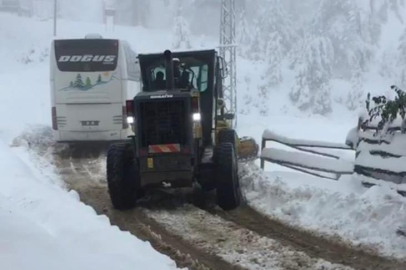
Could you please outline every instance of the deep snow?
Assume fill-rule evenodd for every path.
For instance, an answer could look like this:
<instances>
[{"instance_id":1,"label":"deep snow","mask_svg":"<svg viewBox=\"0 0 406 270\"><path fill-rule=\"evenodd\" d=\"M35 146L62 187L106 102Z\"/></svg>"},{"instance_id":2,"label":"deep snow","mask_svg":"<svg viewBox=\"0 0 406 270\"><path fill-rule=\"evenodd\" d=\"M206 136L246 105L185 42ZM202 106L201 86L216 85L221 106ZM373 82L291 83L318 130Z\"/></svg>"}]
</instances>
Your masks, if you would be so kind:
<instances>
[{"instance_id":1,"label":"deep snow","mask_svg":"<svg viewBox=\"0 0 406 270\"><path fill-rule=\"evenodd\" d=\"M1 185L0 198L0 268L9 270L56 269L107 269L176 269L175 263L169 258L156 252L149 243L139 240L128 233L120 231L117 227L111 226L107 216L98 216L92 208L80 202L78 194L74 191L68 192L59 185L44 181L45 175L52 176L52 168L44 168L48 173L38 171L39 166L30 167L27 163L31 158L24 148L12 149L2 141L0 141L0 169L2 173L0 180ZM53 179L58 179L58 175L53 175Z\"/></svg>"},{"instance_id":2,"label":"deep snow","mask_svg":"<svg viewBox=\"0 0 406 270\"><path fill-rule=\"evenodd\" d=\"M321 236L339 239L348 244L389 256L406 259L406 237L401 235L406 229L406 199L386 185L382 187L376 186L368 189L362 186L361 177L355 176L342 176L339 181L323 179L323 180L307 175L283 171L262 172L259 168L245 165L242 169L242 185L244 194L249 204L259 211L297 228L301 228Z\"/></svg>"}]
</instances>

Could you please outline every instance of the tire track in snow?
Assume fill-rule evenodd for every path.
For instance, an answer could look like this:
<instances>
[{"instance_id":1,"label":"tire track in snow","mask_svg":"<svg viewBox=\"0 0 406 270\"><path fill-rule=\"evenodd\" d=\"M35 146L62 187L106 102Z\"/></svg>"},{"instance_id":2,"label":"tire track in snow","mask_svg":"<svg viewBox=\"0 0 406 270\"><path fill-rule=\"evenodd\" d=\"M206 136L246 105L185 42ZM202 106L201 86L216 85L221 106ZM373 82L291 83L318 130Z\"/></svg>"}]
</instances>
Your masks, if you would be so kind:
<instances>
[{"instance_id":1,"label":"tire track in snow","mask_svg":"<svg viewBox=\"0 0 406 270\"><path fill-rule=\"evenodd\" d=\"M172 233L191 243L198 248L219 256L230 263L236 265L249 269L256 270L267 270L271 269L276 270L282 269L297 270L349 270L353 268L337 264L333 264L318 257L311 257L302 251L299 251L276 240L266 237L260 235L254 231L245 228L234 222L225 220L220 216L211 214L206 211L197 208L191 205L184 205L170 209L162 210L162 207L144 209L146 214L160 224L162 224Z\"/></svg>"},{"instance_id":2,"label":"tire track in snow","mask_svg":"<svg viewBox=\"0 0 406 270\"><path fill-rule=\"evenodd\" d=\"M142 209L138 208L127 211L119 211L112 208L106 187L94 187L90 186L86 189L79 189L78 191L83 202L93 207L98 214L103 214L108 216L113 225L117 225L121 230L128 231L142 240L149 241L154 248L160 252L170 257L177 262L178 267L187 267L194 270L219 269L226 269L244 270L242 268L227 262L215 254L208 253L191 244L180 237L171 233L161 224L150 218Z\"/></svg>"},{"instance_id":3,"label":"tire track in snow","mask_svg":"<svg viewBox=\"0 0 406 270\"><path fill-rule=\"evenodd\" d=\"M280 222L269 218L261 214L249 206L245 205L233 211L225 212L218 208L212 208L207 210L214 215L218 215L224 219L235 223L247 229L255 232L264 237L277 240L285 245L290 246L305 253L309 256L315 258L321 258L330 262L341 264L357 269L374 270L402 270L406 269L406 265L402 262L385 258L368 253L362 250L356 250L338 240L334 242L314 235L308 232L298 230Z\"/></svg>"},{"instance_id":4,"label":"tire track in snow","mask_svg":"<svg viewBox=\"0 0 406 270\"><path fill-rule=\"evenodd\" d=\"M112 208L106 184L104 179L105 177L100 165L103 161L104 156L98 157L84 157L78 153L73 159L71 154L65 155L55 155L54 159L56 167L62 177L68 188L76 190L79 194L82 202L93 207L98 214L108 216L112 224L117 226L122 230L129 232L142 240L150 242L153 247L158 251L170 257L177 262L178 267L186 267L193 270L223 269L226 270L244 270L244 268L231 264L215 254L209 253L196 247L178 236L170 233L165 227L149 217L139 208L128 211L119 211Z\"/></svg>"}]
</instances>

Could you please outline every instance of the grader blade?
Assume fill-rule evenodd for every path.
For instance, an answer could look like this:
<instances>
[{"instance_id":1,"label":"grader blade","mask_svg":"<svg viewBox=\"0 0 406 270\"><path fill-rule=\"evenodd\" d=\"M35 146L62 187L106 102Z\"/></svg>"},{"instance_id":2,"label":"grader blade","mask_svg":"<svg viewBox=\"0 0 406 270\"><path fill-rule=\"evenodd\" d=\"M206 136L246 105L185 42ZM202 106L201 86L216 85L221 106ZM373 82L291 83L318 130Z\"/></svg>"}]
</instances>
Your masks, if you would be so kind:
<instances>
[{"instance_id":1,"label":"grader blade","mask_svg":"<svg viewBox=\"0 0 406 270\"><path fill-rule=\"evenodd\" d=\"M254 138L248 137L244 137L240 139L238 149L238 158L240 161L247 162L252 161L258 158L259 151L259 147Z\"/></svg>"}]
</instances>

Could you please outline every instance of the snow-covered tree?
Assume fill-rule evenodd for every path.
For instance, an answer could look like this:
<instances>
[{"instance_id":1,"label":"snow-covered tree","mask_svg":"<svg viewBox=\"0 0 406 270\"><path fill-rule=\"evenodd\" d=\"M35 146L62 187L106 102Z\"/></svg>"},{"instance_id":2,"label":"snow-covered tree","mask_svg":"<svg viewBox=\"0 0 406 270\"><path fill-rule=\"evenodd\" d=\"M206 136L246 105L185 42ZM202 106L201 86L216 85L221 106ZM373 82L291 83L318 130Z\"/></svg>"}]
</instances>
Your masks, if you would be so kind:
<instances>
[{"instance_id":1,"label":"snow-covered tree","mask_svg":"<svg viewBox=\"0 0 406 270\"><path fill-rule=\"evenodd\" d=\"M406 88L406 60L405 62L406 56L406 27L405 29L399 40L398 55L398 60L397 67L398 67L400 87L405 88Z\"/></svg>"},{"instance_id":2,"label":"snow-covered tree","mask_svg":"<svg viewBox=\"0 0 406 270\"><path fill-rule=\"evenodd\" d=\"M174 20L173 37L173 42L172 47L175 49L190 49L192 48L190 40L190 29L188 21L182 16L182 7L183 6L179 5L177 15Z\"/></svg>"},{"instance_id":3,"label":"snow-covered tree","mask_svg":"<svg viewBox=\"0 0 406 270\"><path fill-rule=\"evenodd\" d=\"M312 104L312 97L311 95L307 77L307 68L303 65L301 65L300 68L297 68L297 73L295 77L294 85L293 85L290 93L290 97L293 102L299 109L304 110L308 109Z\"/></svg>"},{"instance_id":4,"label":"snow-covered tree","mask_svg":"<svg viewBox=\"0 0 406 270\"><path fill-rule=\"evenodd\" d=\"M281 42L282 38L277 31L269 33L269 39L266 52L266 56L267 68L265 74L266 86L272 87L281 83L283 79L281 69L283 56L282 58L282 46Z\"/></svg>"},{"instance_id":5,"label":"snow-covered tree","mask_svg":"<svg viewBox=\"0 0 406 270\"><path fill-rule=\"evenodd\" d=\"M393 50L394 49L388 49L384 51L380 57L379 70L379 75L387 79L392 79L397 76L397 72L396 68L398 64L399 59L398 58L398 52ZM401 64L398 68L402 69Z\"/></svg>"},{"instance_id":6,"label":"snow-covered tree","mask_svg":"<svg viewBox=\"0 0 406 270\"><path fill-rule=\"evenodd\" d=\"M376 42L371 32L370 25L370 21L371 17L358 5L357 1L349 0L322 0L317 11L317 15L314 20L310 29L315 34L329 38L333 44L334 52L336 55L334 66L334 73L341 77L350 79L352 76L350 67L356 63L360 64L363 70L366 70L373 58L373 47Z\"/></svg>"},{"instance_id":7,"label":"snow-covered tree","mask_svg":"<svg viewBox=\"0 0 406 270\"><path fill-rule=\"evenodd\" d=\"M325 82L320 85L318 89L315 93L314 96L313 113L322 115L326 115L332 111L331 96L331 88L328 82Z\"/></svg>"},{"instance_id":8,"label":"snow-covered tree","mask_svg":"<svg viewBox=\"0 0 406 270\"><path fill-rule=\"evenodd\" d=\"M259 97L259 102L258 107L259 111L262 116L268 116L269 111L270 95L270 90L263 86L259 88L258 99Z\"/></svg>"},{"instance_id":9,"label":"snow-covered tree","mask_svg":"<svg viewBox=\"0 0 406 270\"><path fill-rule=\"evenodd\" d=\"M353 111L359 109L363 106L365 97L364 93L363 84L364 83L362 71L359 67L355 66L353 73L352 71L353 76L351 80L351 90L348 95L347 98L347 102L346 104L348 109Z\"/></svg>"},{"instance_id":10,"label":"snow-covered tree","mask_svg":"<svg viewBox=\"0 0 406 270\"><path fill-rule=\"evenodd\" d=\"M295 40L296 36L295 30L292 23L291 19L289 15L284 8L281 0L265 0L260 9L258 18L259 19L255 20L253 32L254 34L253 41L251 46L251 50L255 55L259 50L259 54L265 55L267 46L270 38L269 33L273 33L277 32L281 38L282 50L282 55L286 55L291 48Z\"/></svg>"},{"instance_id":11,"label":"snow-covered tree","mask_svg":"<svg viewBox=\"0 0 406 270\"><path fill-rule=\"evenodd\" d=\"M247 53L247 55L248 59L257 61L263 59L264 52L262 49L261 45L263 41L262 39L263 37L260 30L258 26L259 23L258 20L254 20L254 27L252 30L252 40L251 45Z\"/></svg>"},{"instance_id":12,"label":"snow-covered tree","mask_svg":"<svg viewBox=\"0 0 406 270\"><path fill-rule=\"evenodd\" d=\"M331 66L334 60L334 54L331 42L328 38L306 35L301 44L303 45L300 56L298 58L295 65L295 69L297 73L294 84L291 90L290 97L297 107L303 110L313 107L313 112L321 114L325 114L331 111L331 107L330 86L329 82L331 77Z\"/></svg>"},{"instance_id":13,"label":"snow-covered tree","mask_svg":"<svg viewBox=\"0 0 406 270\"><path fill-rule=\"evenodd\" d=\"M251 46L253 37L252 38L252 33L250 25L248 24L245 11L243 9L239 15L237 24L237 28L236 35L238 47L238 53L242 56L248 58L249 58L249 50Z\"/></svg>"}]
</instances>

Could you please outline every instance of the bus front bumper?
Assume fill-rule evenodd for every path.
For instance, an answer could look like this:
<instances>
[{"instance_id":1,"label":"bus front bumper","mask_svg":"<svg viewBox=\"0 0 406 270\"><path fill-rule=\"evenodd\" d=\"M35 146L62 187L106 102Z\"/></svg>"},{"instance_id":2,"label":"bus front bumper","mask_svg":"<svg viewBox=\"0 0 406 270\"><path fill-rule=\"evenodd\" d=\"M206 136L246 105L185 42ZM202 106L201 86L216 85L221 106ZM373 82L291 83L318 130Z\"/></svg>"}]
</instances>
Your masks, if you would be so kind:
<instances>
[{"instance_id":1,"label":"bus front bumper","mask_svg":"<svg viewBox=\"0 0 406 270\"><path fill-rule=\"evenodd\" d=\"M90 132L84 131L54 131L54 137L55 141L60 142L71 142L94 141L111 141L126 140L130 133L122 130L117 130L115 131L94 131Z\"/></svg>"}]
</instances>

